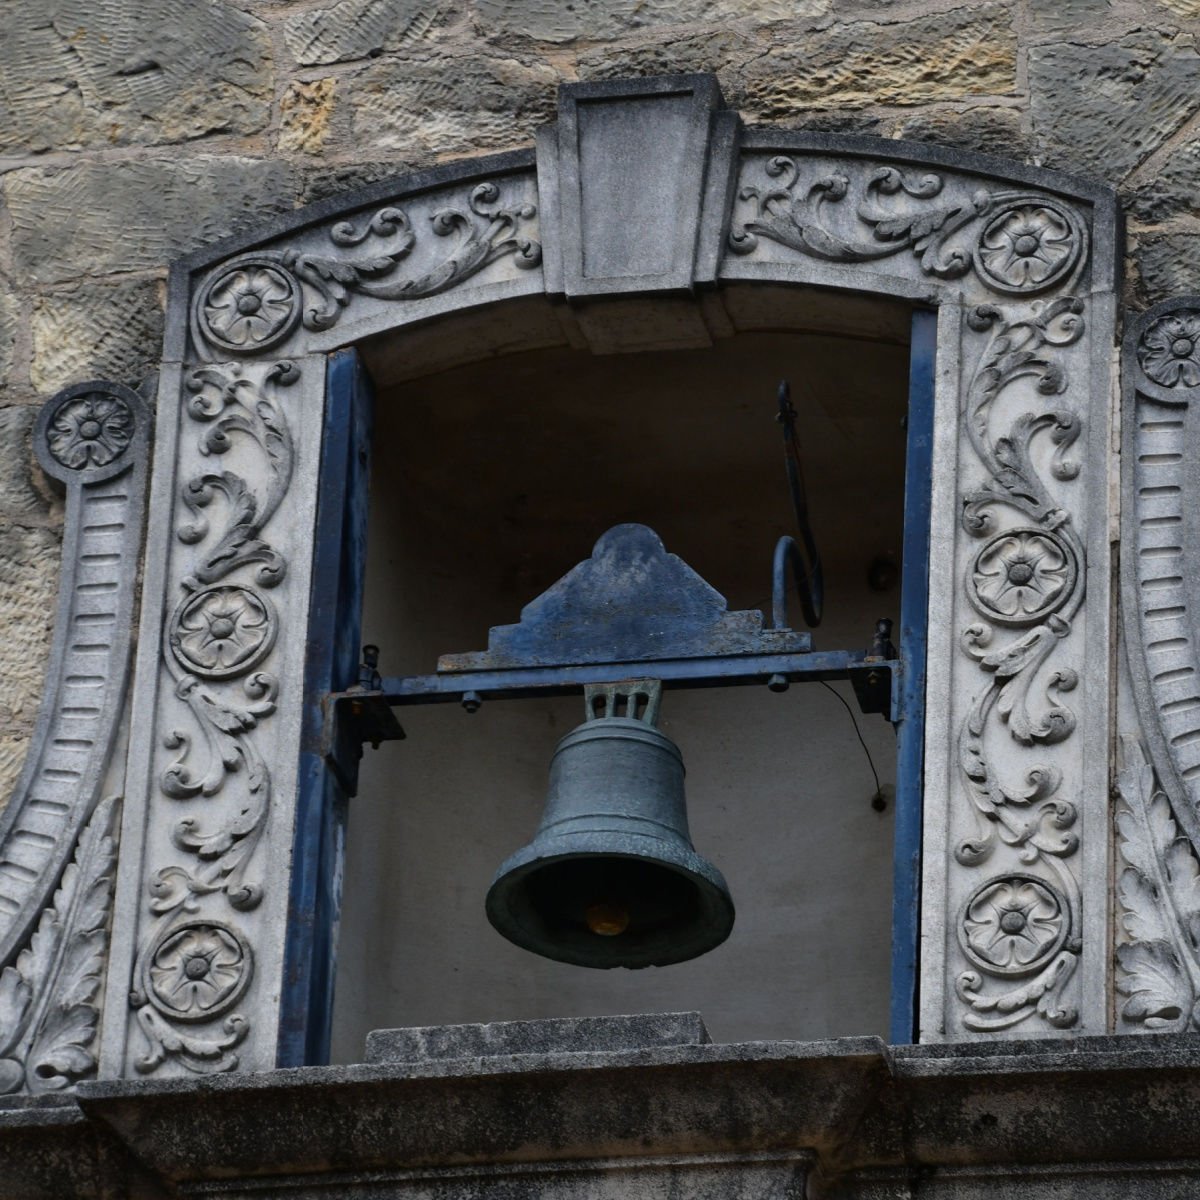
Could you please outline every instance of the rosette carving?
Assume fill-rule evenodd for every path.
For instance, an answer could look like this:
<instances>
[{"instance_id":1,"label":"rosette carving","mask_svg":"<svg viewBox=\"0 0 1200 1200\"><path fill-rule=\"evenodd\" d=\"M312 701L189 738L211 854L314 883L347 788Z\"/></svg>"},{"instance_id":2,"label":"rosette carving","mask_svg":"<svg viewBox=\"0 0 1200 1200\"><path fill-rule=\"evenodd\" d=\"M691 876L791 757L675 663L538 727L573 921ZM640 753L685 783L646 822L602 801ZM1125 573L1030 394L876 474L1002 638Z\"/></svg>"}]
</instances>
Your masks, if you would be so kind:
<instances>
[{"instance_id":1,"label":"rosette carving","mask_svg":"<svg viewBox=\"0 0 1200 1200\"><path fill-rule=\"evenodd\" d=\"M208 1020L221 1014L234 1005L249 983L252 971L252 953L246 940L229 925L217 921L195 920L163 929L145 957L143 987L149 1002L170 1019L191 1022Z\"/></svg>"},{"instance_id":2,"label":"rosette carving","mask_svg":"<svg viewBox=\"0 0 1200 1200\"><path fill-rule=\"evenodd\" d=\"M730 228L729 247L737 253L751 253L763 237L810 256L832 262L870 262L911 250L924 273L943 279L961 278L973 270L993 289L1013 295L1035 295L1066 282L1086 257L1087 231L1073 209L1051 198L1022 192L977 190L968 197L944 200L945 177L933 172L913 175L891 166L866 168L864 183L841 171L817 175L804 186L799 161L781 154L766 161L765 171L778 185L764 189L750 184L739 189L739 199L754 202L754 216ZM860 238L844 232L830 211L856 192L860 198L853 216L871 236ZM908 198L907 206L893 207L894 197Z\"/></svg>"},{"instance_id":3,"label":"rosette carving","mask_svg":"<svg viewBox=\"0 0 1200 1200\"><path fill-rule=\"evenodd\" d=\"M1145 374L1154 382L1168 388L1183 387L1191 388L1200 385L1200 310L1182 309L1171 313L1152 323L1143 334L1137 349L1138 362Z\"/></svg>"},{"instance_id":4,"label":"rosette carving","mask_svg":"<svg viewBox=\"0 0 1200 1200\"><path fill-rule=\"evenodd\" d=\"M108 466L122 456L131 444L135 430L135 418L129 404L116 392L94 391L67 398L54 412L49 421L46 432L47 447L52 457L64 467L74 470Z\"/></svg>"},{"instance_id":5,"label":"rosette carving","mask_svg":"<svg viewBox=\"0 0 1200 1200\"><path fill-rule=\"evenodd\" d=\"M1069 544L1055 533L1046 529L1019 528L1003 532L987 542L976 555L969 579L969 594L975 607L988 619L1004 625L1028 625L1049 616L1073 593L1077 575L1074 553Z\"/></svg>"},{"instance_id":6,"label":"rosette carving","mask_svg":"<svg viewBox=\"0 0 1200 1200\"><path fill-rule=\"evenodd\" d=\"M1062 772L1049 762L1030 762L1020 783L1003 779L987 745L1002 730L1022 748L1063 743L1075 731L1076 717L1062 698L1077 685L1077 672L1066 664L1048 670L1083 603L1084 546L1068 512L1058 505L1032 462L1034 439L1049 439L1051 475L1064 483L1076 478L1080 467L1068 455L1081 430L1077 416L1063 408L1019 415L999 437L991 427L997 400L1016 380L1033 378L1041 396L1061 396L1068 382L1057 353L1083 335L1082 304L1071 297L1044 303L1032 317L1013 319L994 306L977 307L967 318L971 329L989 336L968 390L966 420L970 441L988 476L985 485L963 497L963 527L970 535L987 539L974 557L965 582L970 601L987 620L964 631L963 646L989 680L973 700L958 737L960 767L978 830L955 848L957 862L972 869L992 859L999 843L1013 850L1027 870L988 881L973 892L959 919L960 946L973 968L959 974L955 991L969 1008L963 1023L977 1031L1000 1030L1038 1014L1055 1028L1075 1025L1079 1011L1063 998L1080 953L1080 885L1066 862L1078 849L1076 804L1064 797ZM994 646L996 625L1013 629L1017 635L1004 645ZM988 981L1005 981L1006 991L989 990ZM1043 680L1044 699L1033 696L1037 680ZM1007 987L1014 975L1024 979L1016 988Z\"/></svg>"},{"instance_id":7,"label":"rosette carving","mask_svg":"<svg viewBox=\"0 0 1200 1200\"><path fill-rule=\"evenodd\" d=\"M220 272L203 291L198 305L206 338L217 348L233 353L267 350L286 338L292 331L300 315L300 293L295 277L269 261L247 259Z\"/></svg>"},{"instance_id":8,"label":"rosette carving","mask_svg":"<svg viewBox=\"0 0 1200 1200\"><path fill-rule=\"evenodd\" d=\"M217 679L243 674L265 658L272 648L277 632L277 619L268 599L252 588L235 585L224 585L204 589L185 597L171 619L170 645L177 659L186 670L207 679Z\"/></svg>"},{"instance_id":9,"label":"rosette carving","mask_svg":"<svg viewBox=\"0 0 1200 1200\"><path fill-rule=\"evenodd\" d=\"M989 880L975 889L963 907L958 926L960 944L967 957L985 971L999 975L1022 976L1034 973L1046 965L1066 940L1070 926L1069 905L1060 891L1041 879L1026 874L1014 874Z\"/></svg>"},{"instance_id":10,"label":"rosette carving","mask_svg":"<svg viewBox=\"0 0 1200 1200\"><path fill-rule=\"evenodd\" d=\"M435 238L456 238L452 248L429 271L397 278L397 271L418 246L419 237L405 209L385 206L361 224L340 221L327 232L334 251L351 251L369 244L379 247L372 253L358 255L291 250L247 256L225 266L199 290L193 311L197 336L219 351L240 355L266 352L283 342L300 323L311 331L332 328L355 294L396 302L432 296L457 286L503 256L511 256L519 268L535 268L541 261L541 245L522 232L524 224L536 217L536 206L527 202L506 208L500 202L500 187L492 181L475 185L461 204L445 206L430 215L430 228Z\"/></svg>"}]
</instances>

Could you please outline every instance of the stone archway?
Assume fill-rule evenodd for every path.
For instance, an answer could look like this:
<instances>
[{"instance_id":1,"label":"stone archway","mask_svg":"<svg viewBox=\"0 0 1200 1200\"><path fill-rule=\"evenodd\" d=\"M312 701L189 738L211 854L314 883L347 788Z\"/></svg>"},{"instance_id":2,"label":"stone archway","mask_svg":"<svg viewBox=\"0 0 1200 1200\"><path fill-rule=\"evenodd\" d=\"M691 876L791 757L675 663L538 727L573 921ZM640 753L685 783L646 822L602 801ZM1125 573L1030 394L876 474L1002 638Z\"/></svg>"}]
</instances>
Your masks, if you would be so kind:
<instances>
[{"instance_id":1,"label":"stone archway","mask_svg":"<svg viewBox=\"0 0 1200 1200\"><path fill-rule=\"evenodd\" d=\"M171 277L120 856L102 1033L102 1074L266 1069L276 1065L305 681L304 660L328 355L372 335L502 300L541 295L572 306L596 339L636 337L640 323L612 316L657 305L686 337L699 308L674 299L725 284L801 285L896 298L938 310L932 540L937 568L930 577L920 1029L923 1040L1105 1032L1109 1001L1108 861L1110 380L1116 331L1117 218L1112 192L1047 171L901 142L743 127L707 75L565 86L556 125L539 131L535 150L460 162L378 185L178 263ZM1037 917L1045 933L1027 953L978 933L999 910ZM187 972L189 953L221 968L174 998L162 981Z\"/></svg>"}]
</instances>

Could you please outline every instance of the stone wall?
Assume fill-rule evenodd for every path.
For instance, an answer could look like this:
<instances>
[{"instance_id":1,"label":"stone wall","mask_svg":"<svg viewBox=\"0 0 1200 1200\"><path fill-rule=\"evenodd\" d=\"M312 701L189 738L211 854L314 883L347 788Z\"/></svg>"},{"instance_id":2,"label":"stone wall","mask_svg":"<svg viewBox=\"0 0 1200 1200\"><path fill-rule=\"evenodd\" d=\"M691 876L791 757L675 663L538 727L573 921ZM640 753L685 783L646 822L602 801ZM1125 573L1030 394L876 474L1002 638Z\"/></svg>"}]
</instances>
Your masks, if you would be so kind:
<instances>
[{"instance_id":1,"label":"stone wall","mask_svg":"<svg viewBox=\"0 0 1200 1200\"><path fill-rule=\"evenodd\" d=\"M528 144L531 129L553 116L556 84L564 80L706 70L716 71L728 99L749 121L942 142L1077 172L1119 187L1130 226L1127 298L1135 308L1200 286L1200 88L1200 0L1000 0L980 5L944 0L470 0L53 0L27 5L9 0L0 49L0 668L0 795L14 781L37 707L56 583L59 504L32 462L28 439L37 403L64 385L98 375L135 385L155 365L161 335L165 266L171 258L302 204L421 164Z\"/></svg>"}]
</instances>

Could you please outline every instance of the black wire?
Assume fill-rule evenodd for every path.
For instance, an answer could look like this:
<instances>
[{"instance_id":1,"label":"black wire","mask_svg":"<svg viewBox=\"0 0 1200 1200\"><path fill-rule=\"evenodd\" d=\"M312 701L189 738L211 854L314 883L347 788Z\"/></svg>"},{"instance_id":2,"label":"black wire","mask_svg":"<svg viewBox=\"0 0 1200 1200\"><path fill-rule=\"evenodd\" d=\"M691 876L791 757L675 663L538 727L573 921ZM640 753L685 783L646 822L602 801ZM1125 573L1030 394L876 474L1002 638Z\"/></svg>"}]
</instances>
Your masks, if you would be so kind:
<instances>
[{"instance_id":1,"label":"black wire","mask_svg":"<svg viewBox=\"0 0 1200 1200\"><path fill-rule=\"evenodd\" d=\"M861 733L854 711L844 697L825 680L818 680L818 682L833 694L845 708L851 720L857 738L864 751L874 779L876 789L875 796L882 796L882 789L879 778L868 747Z\"/></svg>"}]
</instances>

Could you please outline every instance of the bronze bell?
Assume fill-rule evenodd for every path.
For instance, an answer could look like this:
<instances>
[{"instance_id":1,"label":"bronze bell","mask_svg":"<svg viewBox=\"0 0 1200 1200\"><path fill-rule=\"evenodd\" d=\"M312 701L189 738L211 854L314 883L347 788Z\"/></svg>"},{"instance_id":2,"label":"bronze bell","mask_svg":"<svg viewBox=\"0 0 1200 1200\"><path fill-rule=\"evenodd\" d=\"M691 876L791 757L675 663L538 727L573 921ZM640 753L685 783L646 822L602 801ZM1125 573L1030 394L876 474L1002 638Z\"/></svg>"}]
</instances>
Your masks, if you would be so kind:
<instances>
[{"instance_id":1,"label":"bronze bell","mask_svg":"<svg viewBox=\"0 0 1200 1200\"><path fill-rule=\"evenodd\" d=\"M734 922L734 905L721 873L693 849L687 824L682 756L675 744L655 727L662 684L654 680L587 687L588 719L565 736L557 746L550 768L549 794L542 822L532 842L504 862L489 889L485 907L491 924L511 942L550 959L595 968L660 966L695 958L727 939Z\"/></svg>"}]
</instances>

